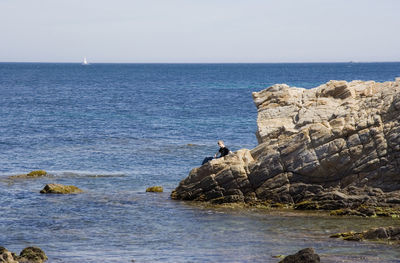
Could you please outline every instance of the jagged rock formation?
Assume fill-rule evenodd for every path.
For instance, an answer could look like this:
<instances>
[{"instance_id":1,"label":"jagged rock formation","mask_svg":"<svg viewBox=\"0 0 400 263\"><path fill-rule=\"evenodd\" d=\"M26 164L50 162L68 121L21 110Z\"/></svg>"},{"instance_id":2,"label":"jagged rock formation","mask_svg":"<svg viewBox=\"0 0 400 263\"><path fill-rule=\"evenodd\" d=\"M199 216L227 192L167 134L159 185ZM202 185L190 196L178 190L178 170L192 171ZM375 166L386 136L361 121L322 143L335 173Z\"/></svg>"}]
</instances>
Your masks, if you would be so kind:
<instances>
[{"instance_id":1,"label":"jagged rock formation","mask_svg":"<svg viewBox=\"0 0 400 263\"><path fill-rule=\"evenodd\" d=\"M393 82L377 83L373 81L332 81L312 89L295 88L282 84L275 85L262 91L253 93L253 98L258 110L258 126L257 137L259 145L251 151L244 149L222 158L213 160L198 168L194 168L173 192L171 196L175 199L220 202L257 202L264 201L293 205L299 209L323 209L356 208L362 205L375 206L396 206L400 201L400 77Z\"/></svg>"}]
</instances>

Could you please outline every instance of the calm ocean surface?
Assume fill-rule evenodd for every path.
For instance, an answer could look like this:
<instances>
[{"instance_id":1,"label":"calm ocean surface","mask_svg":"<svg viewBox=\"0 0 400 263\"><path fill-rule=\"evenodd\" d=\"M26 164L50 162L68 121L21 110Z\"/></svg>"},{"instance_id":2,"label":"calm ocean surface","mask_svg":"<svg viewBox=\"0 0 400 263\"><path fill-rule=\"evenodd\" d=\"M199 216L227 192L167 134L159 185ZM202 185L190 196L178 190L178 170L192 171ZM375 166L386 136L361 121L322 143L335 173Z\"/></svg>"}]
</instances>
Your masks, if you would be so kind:
<instances>
[{"instance_id":1,"label":"calm ocean surface","mask_svg":"<svg viewBox=\"0 0 400 263\"><path fill-rule=\"evenodd\" d=\"M47 253L50 262L200 262L279 262L273 255L287 255L309 246L314 247L326 262L400 262L400 249L386 244L346 242L327 238L333 233L351 230L359 230L373 226L400 225L400 219L377 219L318 217L312 214L299 214L262 211L217 209L170 200L169 194L194 166L199 166L204 157L215 153L218 149L216 141L222 138L231 150L255 147L257 143L255 135L257 114L250 92L261 90L276 83L284 83L298 87L313 88L332 79L390 81L400 76L400 63L252 64L94 64L87 66L76 64L0 63L0 208L0 245L17 252L30 245L39 246ZM45 183L74 184L84 190L84 194L64 196L39 194ZM43 169L56 176L31 180L9 181L8 176L36 170ZM145 193L146 188L154 185L164 185L164 194Z\"/></svg>"}]
</instances>

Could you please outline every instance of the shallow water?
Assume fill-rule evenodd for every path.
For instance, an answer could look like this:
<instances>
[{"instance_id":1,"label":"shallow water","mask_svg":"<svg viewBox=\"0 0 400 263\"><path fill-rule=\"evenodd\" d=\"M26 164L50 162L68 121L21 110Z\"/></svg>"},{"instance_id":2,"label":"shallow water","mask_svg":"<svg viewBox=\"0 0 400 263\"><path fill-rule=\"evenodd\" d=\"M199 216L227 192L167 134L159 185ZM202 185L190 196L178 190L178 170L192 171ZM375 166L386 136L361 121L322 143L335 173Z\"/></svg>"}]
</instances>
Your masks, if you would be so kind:
<instances>
[{"instance_id":1,"label":"shallow water","mask_svg":"<svg viewBox=\"0 0 400 263\"><path fill-rule=\"evenodd\" d=\"M168 192L160 194L146 193L140 188L141 180L132 176L114 175L101 177L68 175L45 179L15 180L11 183L3 182L1 191L3 207L2 222L2 233L7 233L1 240L2 244L11 250L18 251L24 247L33 244L38 245L46 251L52 262L122 262L129 262L133 259L138 262L278 262L273 256L290 254L305 247L314 247L326 262L378 262L395 262L400 256L400 250L396 246L366 242L348 242L329 238L330 234L351 230L361 230L375 226L400 225L399 219L383 218L340 218L330 217L325 214L303 213L281 210L212 208L207 206L170 200ZM85 194L73 195L40 195L37 190L49 182L78 185L85 190Z\"/></svg>"},{"instance_id":2,"label":"shallow water","mask_svg":"<svg viewBox=\"0 0 400 263\"><path fill-rule=\"evenodd\" d=\"M400 63L334 64L218 64L206 65L94 64L87 67L71 64L14 64L0 63L0 205L3 211L0 215L0 245L17 252L30 245L42 247L52 262L146 262L279 262L271 256L292 254L305 247L313 246L325 262L399 262L400 250L397 246L367 242L348 242L328 238L331 233L364 229L375 226L399 225L399 219L334 218L308 213L294 213L283 210L274 211L212 208L201 205L170 200L169 194L194 166L198 166L203 158L217 151L216 139L224 139L230 149L253 148L256 144L256 110L251 98L251 92L260 90L274 83L283 83L310 88L332 79L357 79L385 81L400 75ZM75 185L86 191L82 194L61 196L38 194L45 184L54 182ZM35 169L45 169L55 177L24 180L7 180L9 175L29 172ZM145 193L146 186L163 185L166 192L161 194Z\"/></svg>"}]
</instances>

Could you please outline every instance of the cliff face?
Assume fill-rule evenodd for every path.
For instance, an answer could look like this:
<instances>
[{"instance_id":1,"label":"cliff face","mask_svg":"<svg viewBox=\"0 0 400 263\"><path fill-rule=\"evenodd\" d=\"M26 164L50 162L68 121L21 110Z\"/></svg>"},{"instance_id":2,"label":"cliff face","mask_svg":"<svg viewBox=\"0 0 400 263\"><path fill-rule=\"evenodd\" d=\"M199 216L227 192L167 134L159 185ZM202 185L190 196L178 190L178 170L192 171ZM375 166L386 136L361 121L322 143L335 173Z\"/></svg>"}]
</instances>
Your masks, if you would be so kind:
<instances>
[{"instance_id":1,"label":"cliff face","mask_svg":"<svg viewBox=\"0 0 400 263\"><path fill-rule=\"evenodd\" d=\"M364 205L387 206L391 204L400 204L400 78L394 82L377 83L372 81L365 82L359 81L346 82L342 81L332 81L312 89L295 88L282 84L275 85L262 91L253 93L253 98L258 110L257 122L258 126L257 137L259 145L251 151L244 149L222 158L214 160L198 168L194 168L188 177L182 181L172 194L172 198L186 200L200 200L216 202L245 202L266 201L278 203L295 204L300 208L334 209Z\"/></svg>"}]
</instances>

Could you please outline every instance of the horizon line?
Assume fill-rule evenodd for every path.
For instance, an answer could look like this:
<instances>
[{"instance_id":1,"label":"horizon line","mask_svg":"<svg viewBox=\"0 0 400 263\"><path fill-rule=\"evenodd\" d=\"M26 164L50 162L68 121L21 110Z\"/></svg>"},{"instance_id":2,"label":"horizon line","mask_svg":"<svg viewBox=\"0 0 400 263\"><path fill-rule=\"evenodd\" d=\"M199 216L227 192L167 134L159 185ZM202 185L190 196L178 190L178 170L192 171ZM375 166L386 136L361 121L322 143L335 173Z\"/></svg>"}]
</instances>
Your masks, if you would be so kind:
<instances>
[{"instance_id":1,"label":"horizon line","mask_svg":"<svg viewBox=\"0 0 400 263\"><path fill-rule=\"evenodd\" d=\"M350 64L373 63L400 63L400 60L396 61L354 61L351 60L347 61L304 61L282 62L100 62L89 62L89 64L329 64L336 63L340 64L341 63ZM83 64L79 61L75 62L69 61L70 62L50 61L0 61L1 64L9 63L13 63L18 64L16 63L25 64L33 63L48 64Z\"/></svg>"}]
</instances>

